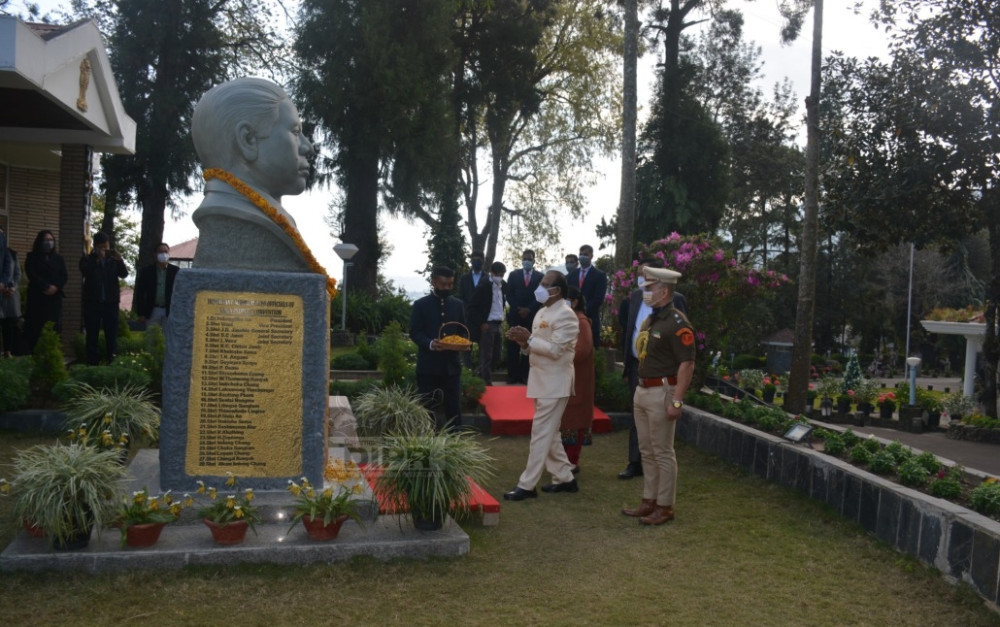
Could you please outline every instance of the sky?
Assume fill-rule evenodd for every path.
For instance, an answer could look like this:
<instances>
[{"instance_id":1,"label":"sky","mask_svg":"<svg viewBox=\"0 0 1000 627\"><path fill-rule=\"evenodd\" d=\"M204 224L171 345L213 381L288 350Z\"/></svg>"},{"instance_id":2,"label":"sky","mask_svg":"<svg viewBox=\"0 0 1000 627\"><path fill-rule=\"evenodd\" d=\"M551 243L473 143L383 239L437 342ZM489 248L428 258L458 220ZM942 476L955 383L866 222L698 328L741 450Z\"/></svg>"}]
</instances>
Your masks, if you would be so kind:
<instances>
[{"instance_id":1,"label":"sky","mask_svg":"<svg viewBox=\"0 0 1000 627\"><path fill-rule=\"evenodd\" d=\"M764 78L762 88L769 94L772 86L787 77L793 84L800 107L800 115L804 115L803 100L809 89L812 15L808 17L802 34L794 44L782 47L779 36L781 20L777 10L777 0L758 0L754 2L731 2L732 6L742 8L745 18L745 40L754 42L762 48ZM620 179L620 156L599 159L593 164L600 181L588 191L585 220L564 220L565 229L560 235L562 249L539 251L548 261L559 262L566 253L577 252L580 245L590 244L597 248L598 242L594 229L603 217L609 219L615 215L618 203ZM384 217L381 222L393 249L383 266L383 274L413 296L427 290L427 280L416 272L425 266L427 251L427 229L422 223ZM299 229L314 255L333 278L341 279L343 265L332 249L339 241L332 237L324 220L329 205L338 193L336 189L325 187L283 198L282 205L295 219ZM856 57L883 56L886 50L885 36L868 22L866 15L855 15L850 7L834 2L825 4L823 52L825 56L835 49ZM167 217L164 240L172 245L197 237L197 230L189 216L201 199L200 193L177 202L186 216L176 222ZM655 82L654 68L658 59L655 50L639 59L639 114L640 126L648 110ZM57 0L40 0L43 12L65 4ZM501 259L509 267L517 267L519 259ZM489 180L485 178L483 195L489 196ZM613 249L598 251L598 255L615 253ZM497 251L506 250L502 238ZM798 142L804 144L804 130ZM463 222L463 233L468 235Z\"/></svg>"}]
</instances>

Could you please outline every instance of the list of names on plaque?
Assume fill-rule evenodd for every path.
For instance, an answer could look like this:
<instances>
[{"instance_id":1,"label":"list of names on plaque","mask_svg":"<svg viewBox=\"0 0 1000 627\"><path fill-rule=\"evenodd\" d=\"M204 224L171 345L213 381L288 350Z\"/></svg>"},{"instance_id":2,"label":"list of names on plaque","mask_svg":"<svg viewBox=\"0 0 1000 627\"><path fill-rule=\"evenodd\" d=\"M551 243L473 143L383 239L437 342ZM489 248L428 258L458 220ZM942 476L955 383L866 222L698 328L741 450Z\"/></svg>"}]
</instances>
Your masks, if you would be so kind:
<instances>
[{"instance_id":1,"label":"list of names on plaque","mask_svg":"<svg viewBox=\"0 0 1000 627\"><path fill-rule=\"evenodd\" d=\"M280 477L300 474L302 465L302 368L304 315L301 296L291 295L202 291L196 295L186 458L186 472L193 475L219 475L226 471L245 477Z\"/></svg>"}]
</instances>

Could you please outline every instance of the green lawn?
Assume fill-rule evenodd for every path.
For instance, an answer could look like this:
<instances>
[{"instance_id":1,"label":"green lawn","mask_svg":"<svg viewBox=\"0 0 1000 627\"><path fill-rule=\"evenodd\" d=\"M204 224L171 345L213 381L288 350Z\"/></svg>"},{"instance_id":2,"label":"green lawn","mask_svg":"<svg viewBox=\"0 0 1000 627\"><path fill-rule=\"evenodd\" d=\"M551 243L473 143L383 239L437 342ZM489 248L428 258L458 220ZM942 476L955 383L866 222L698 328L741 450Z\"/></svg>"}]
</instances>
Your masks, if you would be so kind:
<instances>
[{"instance_id":1,"label":"green lawn","mask_svg":"<svg viewBox=\"0 0 1000 627\"><path fill-rule=\"evenodd\" d=\"M67 623L87 624L240 625L337 624L634 625L998 625L1000 621L968 588L948 585L938 573L896 553L827 509L796 493L758 479L686 445L679 444L680 482L676 522L648 529L619 514L620 506L637 502L641 484L617 480L627 445L626 432L596 437L594 446L584 448L579 494L542 495L536 500L502 504L501 525L488 529L473 521L463 525L471 537L471 552L466 558L382 563L366 559L325 566L251 566L93 576L60 573L0 575L0 615L8 625ZM496 497L514 485L527 454L527 438L484 439L498 461L498 476L486 486ZM8 464L13 450L37 440L0 434L0 464ZM13 536L8 527L0 535L3 545ZM0 501L0 516L9 513L9 504Z\"/></svg>"}]
</instances>

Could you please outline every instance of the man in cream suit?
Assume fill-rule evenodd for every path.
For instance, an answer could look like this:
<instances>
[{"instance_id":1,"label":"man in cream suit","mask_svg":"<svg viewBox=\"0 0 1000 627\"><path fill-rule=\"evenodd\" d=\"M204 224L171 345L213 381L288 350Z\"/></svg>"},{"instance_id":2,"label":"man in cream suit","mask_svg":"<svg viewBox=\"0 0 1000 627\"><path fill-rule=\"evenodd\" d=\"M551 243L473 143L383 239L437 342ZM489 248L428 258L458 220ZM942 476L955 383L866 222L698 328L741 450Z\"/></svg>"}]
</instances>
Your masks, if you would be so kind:
<instances>
[{"instance_id":1,"label":"man in cream suit","mask_svg":"<svg viewBox=\"0 0 1000 627\"><path fill-rule=\"evenodd\" d=\"M529 357L530 367L527 385L527 397L536 399L528 460L516 487L503 495L506 500L518 501L537 497L536 485L545 468L553 476L553 482L541 488L546 492L578 492L578 487L572 473L572 467L558 434L563 412L570 396L574 394L574 374L573 361L579 330L578 318L567 303L568 284L563 273L553 270L546 272L535 292L535 299L543 305L534 317L531 333L525 327L515 326L508 330L506 338L518 344Z\"/></svg>"}]
</instances>

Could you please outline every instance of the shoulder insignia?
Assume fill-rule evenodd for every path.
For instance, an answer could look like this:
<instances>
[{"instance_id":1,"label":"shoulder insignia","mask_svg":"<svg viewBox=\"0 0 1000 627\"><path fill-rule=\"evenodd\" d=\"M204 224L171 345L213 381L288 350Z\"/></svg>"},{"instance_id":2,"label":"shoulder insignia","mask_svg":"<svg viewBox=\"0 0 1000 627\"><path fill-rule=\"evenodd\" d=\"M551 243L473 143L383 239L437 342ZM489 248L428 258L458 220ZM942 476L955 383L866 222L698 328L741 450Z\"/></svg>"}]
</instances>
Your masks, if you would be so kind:
<instances>
[{"instance_id":1,"label":"shoulder insignia","mask_svg":"<svg viewBox=\"0 0 1000 627\"><path fill-rule=\"evenodd\" d=\"M676 335L680 337L681 343L685 346L691 346L694 342L695 339L693 331L689 328L682 328L677 331Z\"/></svg>"}]
</instances>

